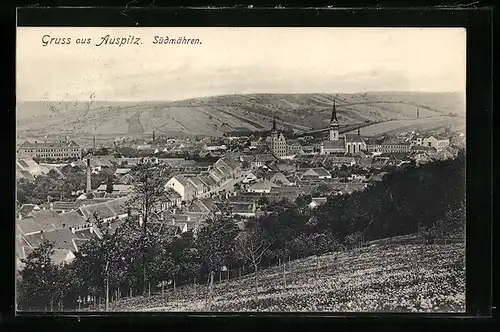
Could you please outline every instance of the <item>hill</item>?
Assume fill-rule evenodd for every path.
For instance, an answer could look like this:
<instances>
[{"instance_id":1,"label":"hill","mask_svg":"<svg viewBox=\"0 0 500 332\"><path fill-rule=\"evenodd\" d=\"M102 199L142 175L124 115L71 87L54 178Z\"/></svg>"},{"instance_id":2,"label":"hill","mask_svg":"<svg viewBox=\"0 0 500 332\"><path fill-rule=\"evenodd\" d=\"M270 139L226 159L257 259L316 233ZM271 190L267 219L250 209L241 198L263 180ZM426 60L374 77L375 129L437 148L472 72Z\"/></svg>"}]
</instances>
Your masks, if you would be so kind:
<instances>
[{"instance_id":1,"label":"hill","mask_svg":"<svg viewBox=\"0 0 500 332\"><path fill-rule=\"evenodd\" d=\"M333 99L337 99L339 120L343 124L350 124L368 121L388 121L395 120L408 121L416 119L416 110L419 109L421 119L438 117L454 126L463 122L465 113L464 98L460 93L373 92L350 94L264 94L230 95L199 98L170 102L86 102L25 102L17 104L17 129L20 136L55 135L108 135L113 136L151 134L153 130L158 134L173 136L188 134L215 136L242 128L253 130L268 129L274 116L280 126L297 130L305 130L323 128L328 125Z\"/></svg>"},{"instance_id":2,"label":"hill","mask_svg":"<svg viewBox=\"0 0 500 332\"><path fill-rule=\"evenodd\" d=\"M286 290L283 284L283 268L275 266L261 271L259 278L259 294L256 301L254 294L254 273L214 284L214 301L212 307L212 311L345 311L403 311L438 312L465 312L465 249L463 243L433 245L423 244L415 244L416 240L412 235L380 241L375 241L366 247L295 260L286 264ZM174 295L171 289L164 296L158 295L148 298L140 297L119 300L111 304L110 311L206 311L208 289L207 285L178 287Z\"/></svg>"}]
</instances>

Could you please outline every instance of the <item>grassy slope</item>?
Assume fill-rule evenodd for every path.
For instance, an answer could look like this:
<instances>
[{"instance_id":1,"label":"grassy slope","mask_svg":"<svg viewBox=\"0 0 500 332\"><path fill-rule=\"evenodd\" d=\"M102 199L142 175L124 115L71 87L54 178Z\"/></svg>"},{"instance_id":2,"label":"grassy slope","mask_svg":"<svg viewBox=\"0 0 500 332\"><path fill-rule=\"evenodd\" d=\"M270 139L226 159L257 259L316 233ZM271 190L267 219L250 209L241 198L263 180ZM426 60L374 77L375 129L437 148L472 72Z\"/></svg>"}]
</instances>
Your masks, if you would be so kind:
<instances>
[{"instance_id":1,"label":"grassy slope","mask_svg":"<svg viewBox=\"0 0 500 332\"><path fill-rule=\"evenodd\" d=\"M250 274L243 277L215 284L213 311L419 311L444 312L461 312L465 310L465 249L463 244L433 245L416 245L381 241L368 247L293 261L286 266L287 288L283 289L283 277L282 268L274 267L263 270L260 276L258 301L254 297L254 275ZM206 311L207 286L197 286L196 291L193 286L178 287L176 294L158 295L148 298L139 297L130 299L121 300L112 304L111 311Z\"/></svg>"},{"instance_id":2,"label":"grassy slope","mask_svg":"<svg viewBox=\"0 0 500 332\"><path fill-rule=\"evenodd\" d=\"M416 111L419 107L421 118L432 118L451 113L463 116L465 112L463 99L460 94L448 93L425 93L381 92L375 93L341 94L263 94L218 96L185 100L175 102L107 103L103 102L83 103L56 102L52 103L32 102L20 103L17 108L17 127L20 132L45 135L65 133L74 134L91 133L95 134L122 135L127 133L129 120L138 115L145 134L154 131L168 135L187 133L214 135L240 128L257 130L269 127L274 116L278 117L278 123L287 127L296 129L323 128L328 124L333 98L337 99L339 120L345 124L361 122L368 120L410 120L415 118ZM454 125L462 118L450 118Z\"/></svg>"}]
</instances>

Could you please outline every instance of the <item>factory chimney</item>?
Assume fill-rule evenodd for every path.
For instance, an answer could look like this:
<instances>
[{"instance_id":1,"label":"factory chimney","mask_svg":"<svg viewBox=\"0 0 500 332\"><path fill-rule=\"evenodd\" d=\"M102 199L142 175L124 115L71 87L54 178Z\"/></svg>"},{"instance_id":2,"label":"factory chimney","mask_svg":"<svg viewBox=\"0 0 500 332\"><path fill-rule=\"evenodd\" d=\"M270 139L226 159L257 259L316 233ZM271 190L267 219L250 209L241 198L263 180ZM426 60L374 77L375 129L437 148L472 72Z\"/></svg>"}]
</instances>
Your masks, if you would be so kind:
<instances>
[{"instance_id":1,"label":"factory chimney","mask_svg":"<svg viewBox=\"0 0 500 332\"><path fill-rule=\"evenodd\" d=\"M360 133L360 128L358 127L357 131L357 135L360 136L361 136Z\"/></svg>"},{"instance_id":2,"label":"factory chimney","mask_svg":"<svg viewBox=\"0 0 500 332\"><path fill-rule=\"evenodd\" d=\"M90 160L90 156L88 156L87 159L87 177L86 190L87 194L91 192L91 173Z\"/></svg>"},{"instance_id":3,"label":"factory chimney","mask_svg":"<svg viewBox=\"0 0 500 332\"><path fill-rule=\"evenodd\" d=\"M416 111L417 119L419 119L419 111L418 107Z\"/></svg>"},{"instance_id":4,"label":"factory chimney","mask_svg":"<svg viewBox=\"0 0 500 332\"><path fill-rule=\"evenodd\" d=\"M94 135L93 140L93 151L97 150L96 149L96 138Z\"/></svg>"},{"instance_id":5,"label":"factory chimney","mask_svg":"<svg viewBox=\"0 0 500 332\"><path fill-rule=\"evenodd\" d=\"M153 130L152 135L152 141L154 144L155 140L155 133Z\"/></svg>"}]
</instances>

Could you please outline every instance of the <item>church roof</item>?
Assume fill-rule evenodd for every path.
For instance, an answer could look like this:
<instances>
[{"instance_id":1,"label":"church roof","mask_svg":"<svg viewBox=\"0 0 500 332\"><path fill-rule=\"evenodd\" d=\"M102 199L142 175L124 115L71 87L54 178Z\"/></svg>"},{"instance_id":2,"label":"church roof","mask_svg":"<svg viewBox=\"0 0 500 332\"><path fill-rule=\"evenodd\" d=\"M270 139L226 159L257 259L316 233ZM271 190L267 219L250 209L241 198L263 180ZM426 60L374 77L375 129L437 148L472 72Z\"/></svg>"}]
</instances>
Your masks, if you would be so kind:
<instances>
[{"instance_id":1,"label":"church roof","mask_svg":"<svg viewBox=\"0 0 500 332\"><path fill-rule=\"evenodd\" d=\"M335 99L333 105L331 120L329 121L331 122L335 122L333 121L337 122L338 120L337 121L336 110L336 106Z\"/></svg>"},{"instance_id":2,"label":"church roof","mask_svg":"<svg viewBox=\"0 0 500 332\"><path fill-rule=\"evenodd\" d=\"M356 134L346 134L345 137L345 141L348 142L363 142L363 141L362 137Z\"/></svg>"},{"instance_id":3,"label":"church roof","mask_svg":"<svg viewBox=\"0 0 500 332\"><path fill-rule=\"evenodd\" d=\"M326 149L345 149L345 146L344 141L340 140L328 140L323 142L323 148Z\"/></svg>"}]
</instances>

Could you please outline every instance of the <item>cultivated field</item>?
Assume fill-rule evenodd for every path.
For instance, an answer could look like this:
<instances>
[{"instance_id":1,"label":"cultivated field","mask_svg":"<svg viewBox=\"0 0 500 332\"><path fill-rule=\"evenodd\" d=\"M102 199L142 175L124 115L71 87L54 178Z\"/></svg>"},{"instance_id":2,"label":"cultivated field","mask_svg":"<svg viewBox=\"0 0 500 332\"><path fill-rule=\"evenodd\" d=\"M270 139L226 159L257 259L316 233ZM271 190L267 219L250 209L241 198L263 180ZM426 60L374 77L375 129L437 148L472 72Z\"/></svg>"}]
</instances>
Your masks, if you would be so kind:
<instances>
[{"instance_id":1,"label":"cultivated field","mask_svg":"<svg viewBox=\"0 0 500 332\"><path fill-rule=\"evenodd\" d=\"M375 136L385 134L390 135L399 132L416 130L423 132L430 131L449 126L451 131L462 131L465 126L465 119L460 117L444 116L437 117L414 119L398 120L388 121L371 125L363 128L361 130L362 135L367 136ZM351 133L357 132L355 130Z\"/></svg>"},{"instance_id":2,"label":"cultivated field","mask_svg":"<svg viewBox=\"0 0 500 332\"><path fill-rule=\"evenodd\" d=\"M452 244L430 245L394 243L390 241L380 241L370 246L331 254L292 261L285 265L286 287L283 276L283 265L268 268L260 272L259 291L258 298L254 296L255 284L253 274L215 284L213 292L214 296L210 311L304 311L343 312L357 311L378 312L465 312L465 244ZM208 303L208 286L179 286L175 293L170 289L166 295L156 295L149 298L139 297L120 300L111 304L110 311L206 311Z\"/></svg>"},{"instance_id":3,"label":"cultivated field","mask_svg":"<svg viewBox=\"0 0 500 332\"><path fill-rule=\"evenodd\" d=\"M192 99L173 102L140 102L136 103L112 102L75 103L71 102L26 102L17 104L17 131L22 135L85 134L133 135L141 131L146 134L156 131L167 135L184 134L194 134L212 136L242 128L253 130L262 130L269 129L273 118L277 117L278 126L298 130L320 129L328 126L333 99L337 101L338 117L342 124L351 124L368 121L386 121L397 120L410 121L416 118L416 110L419 110L421 120L452 114L464 117L465 112L463 96L459 93L382 93L334 94L271 94L231 95Z\"/></svg>"}]
</instances>

